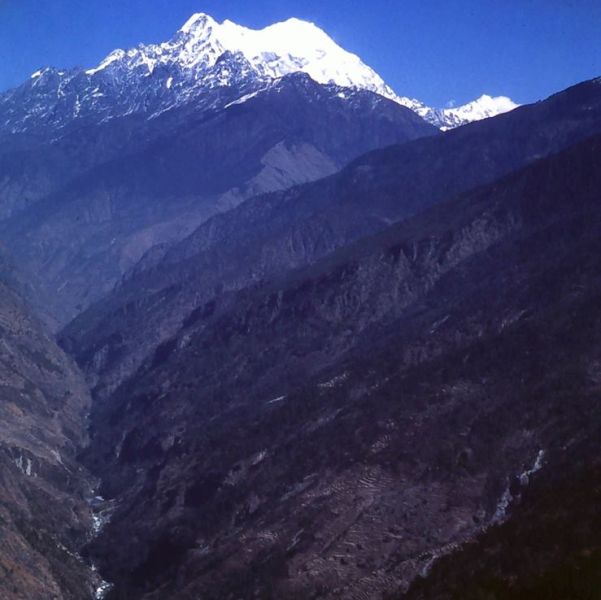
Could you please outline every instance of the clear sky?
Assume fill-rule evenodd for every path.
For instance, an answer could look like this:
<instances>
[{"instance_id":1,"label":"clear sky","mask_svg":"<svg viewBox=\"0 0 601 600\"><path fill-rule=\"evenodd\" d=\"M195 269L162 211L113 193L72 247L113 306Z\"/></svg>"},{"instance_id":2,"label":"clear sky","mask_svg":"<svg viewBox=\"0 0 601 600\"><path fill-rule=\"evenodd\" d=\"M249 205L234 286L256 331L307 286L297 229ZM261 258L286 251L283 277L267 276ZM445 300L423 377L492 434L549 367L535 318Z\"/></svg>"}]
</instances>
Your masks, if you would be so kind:
<instances>
[{"instance_id":1,"label":"clear sky","mask_svg":"<svg viewBox=\"0 0 601 600\"><path fill-rule=\"evenodd\" d=\"M326 30L339 44L361 56L400 94L418 98L431 105L444 106L449 102L464 103L484 93L510 96L520 103L534 101L577 82L601 75L601 0L0 0L0 90L17 85L42 66L93 66L114 48L167 40L195 12L207 12L220 21L227 18L243 25L257 28L293 16L312 21Z\"/></svg>"}]
</instances>

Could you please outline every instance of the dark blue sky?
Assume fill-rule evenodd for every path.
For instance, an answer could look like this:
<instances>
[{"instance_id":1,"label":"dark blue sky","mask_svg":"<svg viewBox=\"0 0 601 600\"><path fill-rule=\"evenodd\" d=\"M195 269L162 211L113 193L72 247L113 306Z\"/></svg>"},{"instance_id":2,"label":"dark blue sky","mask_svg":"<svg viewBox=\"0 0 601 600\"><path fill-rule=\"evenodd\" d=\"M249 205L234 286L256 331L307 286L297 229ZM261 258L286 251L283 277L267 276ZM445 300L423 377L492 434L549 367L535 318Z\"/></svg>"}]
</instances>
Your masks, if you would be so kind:
<instances>
[{"instance_id":1,"label":"dark blue sky","mask_svg":"<svg viewBox=\"0 0 601 600\"><path fill-rule=\"evenodd\" d=\"M193 12L207 12L219 20L227 18L247 26L258 27L294 16L314 21L346 48L358 54L381 74L398 93L416 97L432 105L442 106L451 100L462 103L484 93L508 95L523 103L539 99L579 81L601 75L601 0L144 0L0 0L0 90L17 85L39 67L49 65L60 67L96 65L112 48L167 40Z\"/></svg>"}]
</instances>

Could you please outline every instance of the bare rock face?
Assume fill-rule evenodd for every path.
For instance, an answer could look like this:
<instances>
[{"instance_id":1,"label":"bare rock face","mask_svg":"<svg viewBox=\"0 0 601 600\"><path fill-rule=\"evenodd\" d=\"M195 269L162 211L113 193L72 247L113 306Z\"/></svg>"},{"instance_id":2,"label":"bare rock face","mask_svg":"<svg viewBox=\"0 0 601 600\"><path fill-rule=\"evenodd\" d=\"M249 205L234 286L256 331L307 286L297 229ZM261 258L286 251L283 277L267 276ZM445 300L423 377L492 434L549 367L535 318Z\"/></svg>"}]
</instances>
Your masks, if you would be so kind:
<instances>
[{"instance_id":1,"label":"bare rock face","mask_svg":"<svg viewBox=\"0 0 601 600\"><path fill-rule=\"evenodd\" d=\"M86 454L87 464L103 476L103 493L122 501L111 522L90 549L116 587L113 598L379 598L404 592L417 577L427 575L438 560L503 523L531 485L540 485L562 464L565 449L578 445L581 469L593 469L599 418L596 375L599 359L599 237L600 141L597 137L488 186L458 197L303 269L224 297L194 313L170 341L161 345L133 376L95 410L92 445ZM595 519L594 505L590 505L588 525Z\"/></svg>"},{"instance_id":2,"label":"bare rock face","mask_svg":"<svg viewBox=\"0 0 601 600\"><path fill-rule=\"evenodd\" d=\"M45 600L49 598L78 600L91 597L96 577L78 553L89 538L91 516L87 502L94 481L77 460L77 454L87 442L86 423L90 400L85 382L75 366L56 345L52 337L10 285L14 283L4 267L0 289L0 532L2 540L0 551L0 596L8 600L19 599Z\"/></svg>"}]
</instances>

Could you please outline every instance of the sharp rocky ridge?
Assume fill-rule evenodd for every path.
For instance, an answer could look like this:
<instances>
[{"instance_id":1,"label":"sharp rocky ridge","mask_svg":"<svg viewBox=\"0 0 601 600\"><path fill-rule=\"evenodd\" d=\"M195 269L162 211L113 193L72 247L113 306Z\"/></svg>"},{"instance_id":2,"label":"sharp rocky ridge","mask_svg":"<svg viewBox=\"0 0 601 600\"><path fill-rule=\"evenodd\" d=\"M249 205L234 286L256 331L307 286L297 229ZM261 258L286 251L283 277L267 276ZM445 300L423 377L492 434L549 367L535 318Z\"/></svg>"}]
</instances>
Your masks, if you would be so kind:
<instances>
[{"instance_id":1,"label":"sharp rocky ridge","mask_svg":"<svg viewBox=\"0 0 601 600\"><path fill-rule=\"evenodd\" d=\"M202 12L192 16L169 41L113 51L94 68L62 70L53 68L39 69L24 85L0 95L0 133L45 132L54 136L74 123L99 122L131 114L143 114L152 118L168 110L193 102L196 108L218 108L262 91L284 76L299 72L307 74L318 83L374 92L409 108L440 129L449 129L511 110L519 106L508 98L485 96L462 107L440 109L432 108L418 100L399 95L370 67L357 56L345 50L315 24L293 18L256 31L225 20L222 24ZM206 94L219 89L220 94Z\"/></svg>"}]
</instances>

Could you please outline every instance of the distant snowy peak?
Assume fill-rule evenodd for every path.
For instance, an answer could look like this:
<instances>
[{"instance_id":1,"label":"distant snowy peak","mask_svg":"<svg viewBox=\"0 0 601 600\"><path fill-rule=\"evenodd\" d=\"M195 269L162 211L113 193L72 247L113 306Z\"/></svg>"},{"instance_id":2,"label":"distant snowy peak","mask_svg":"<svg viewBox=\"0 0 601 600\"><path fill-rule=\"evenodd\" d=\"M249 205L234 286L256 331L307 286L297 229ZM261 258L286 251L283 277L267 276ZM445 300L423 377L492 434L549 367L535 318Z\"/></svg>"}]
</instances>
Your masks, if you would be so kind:
<instances>
[{"instance_id":1,"label":"distant snowy peak","mask_svg":"<svg viewBox=\"0 0 601 600\"><path fill-rule=\"evenodd\" d=\"M455 114L459 116L468 116L475 120L479 120L507 112L519 107L509 98L504 96L492 97L488 95L482 95L479 99L457 108L450 108L445 110L449 114Z\"/></svg>"},{"instance_id":2,"label":"distant snowy peak","mask_svg":"<svg viewBox=\"0 0 601 600\"><path fill-rule=\"evenodd\" d=\"M507 97L502 96L496 97L492 97L488 95L483 95L474 101L458 107L439 109L430 107L418 101L414 101L414 105L409 107L426 120L444 131L448 130L477 121L492 117L514 110L520 106Z\"/></svg>"},{"instance_id":3,"label":"distant snowy peak","mask_svg":"<svg viewBox=\"0 0 601 600\"><path fill-rule=\"evenodd\" d=\"M459 107L449 108L443 110L445 117L445 128L452 128L471 122L478 121L512 111L520 106L514 102L509 98L504 96L492 97L488 95L482 95L479 99Z\"/></svg>"}]
</instances>

